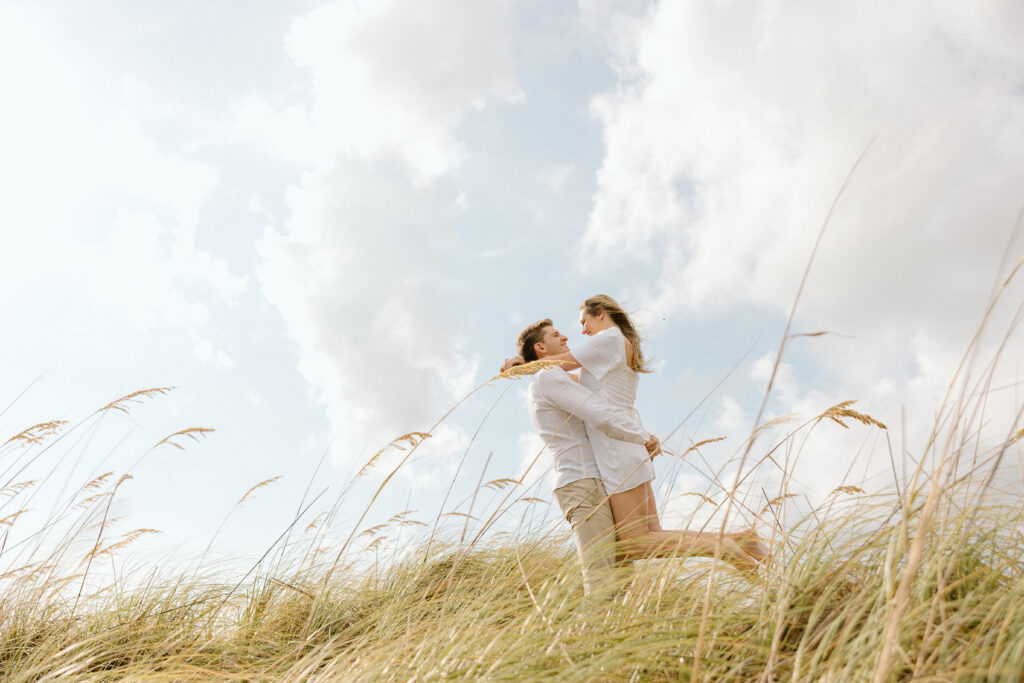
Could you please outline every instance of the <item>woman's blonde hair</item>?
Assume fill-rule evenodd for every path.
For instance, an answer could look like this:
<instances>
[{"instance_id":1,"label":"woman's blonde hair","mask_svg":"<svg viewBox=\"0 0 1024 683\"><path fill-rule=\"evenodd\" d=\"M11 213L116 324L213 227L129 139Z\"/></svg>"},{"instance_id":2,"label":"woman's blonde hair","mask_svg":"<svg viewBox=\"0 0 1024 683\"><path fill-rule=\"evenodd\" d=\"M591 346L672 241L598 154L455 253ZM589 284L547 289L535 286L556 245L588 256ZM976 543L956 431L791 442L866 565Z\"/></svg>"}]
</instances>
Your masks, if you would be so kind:
<instances>
[{"instance_id":1,"label":"woman's blonde hair","mask_svg":"<svg viewBox=\"0 0 1024 683\"><path fill-rule=\"evenodd\" d=\"M629 316L615 300L607 295L599 294L589 298L581 304L580 309L585 311L591 315L597 316L602 312L607 313L612 321L631 344L631 352L627 358L627 363L630 368L637 372L647 373L651 372L647 362L642 353L640 344L641 340Z\"/></svg>"}]
</instances>

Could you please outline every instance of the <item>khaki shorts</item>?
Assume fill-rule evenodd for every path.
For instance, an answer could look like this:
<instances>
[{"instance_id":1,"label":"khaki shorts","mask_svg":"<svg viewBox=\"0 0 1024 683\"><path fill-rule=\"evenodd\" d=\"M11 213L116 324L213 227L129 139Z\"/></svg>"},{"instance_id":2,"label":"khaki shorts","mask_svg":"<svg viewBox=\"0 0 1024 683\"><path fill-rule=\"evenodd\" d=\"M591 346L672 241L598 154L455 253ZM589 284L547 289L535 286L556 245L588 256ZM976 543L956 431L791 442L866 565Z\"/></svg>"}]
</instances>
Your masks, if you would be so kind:
<instances>
[{"instance_id":1,"label":"khaki shorts","mask_svg":"<svg viewBox=\"0 0 1024 683\"><path fill-rule=\"evenodd\" d=\"M582 567L585 594L589 595L612 579L616 552L613 514L603 484L599 479L588 478L575 481L554 490L554 495L567 521L571 524Z\"/></svg>"}]
</instances>

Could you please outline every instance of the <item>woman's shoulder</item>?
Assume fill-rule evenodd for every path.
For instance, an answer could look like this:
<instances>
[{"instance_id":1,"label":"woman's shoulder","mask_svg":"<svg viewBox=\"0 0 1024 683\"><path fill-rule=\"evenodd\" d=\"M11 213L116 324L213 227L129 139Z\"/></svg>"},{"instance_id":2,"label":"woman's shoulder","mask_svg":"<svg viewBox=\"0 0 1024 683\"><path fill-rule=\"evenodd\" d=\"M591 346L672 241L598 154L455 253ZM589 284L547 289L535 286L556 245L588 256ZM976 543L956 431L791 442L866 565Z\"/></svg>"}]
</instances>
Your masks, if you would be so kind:
<instances>
[{"instance_id":1,"label":"woman's shoulder","mask_svg":"<svg viewBox=\"0 0 1024 683\"><path fill-rule=\"evenodd\" d=\"M625 360L632 351L632 344L625 336L617 326L612 326L596 334L595 338L604 335L603 345L617 354L619 349L621 349Z\"/></svg>"},{"instance_id":2,"label":"woman's shoulder","mask_svg":"<svg viewBox=\"0 0 1024 683\"><path fill-rule=\"evenodd\" d=\"M625 349L623 342L625 338L617 327L612 326L591 336L585 343L602 356L618 356L621 350L623 353Z\"/></svg>"},{"instance_id":3,"label":"woman's shoulder","mask_svg":"<svg viewBox=\"0 0 1024 683\"><path fill-rule=\"evenodd\" d=\"M621 334L616 328L609 328L615 331L604 330L589 337L576 347L572 349L572 353L581 366L599 379L603 378L607 373L619 365L625 363L625 351Z\"/></svg>"},{"instance_id":4,"label":"woman's shoulder","mask_svg":"<svg viewBox=\"0 0 1024 683\"><path fill-rule=\"evenodd\" d=\"M605 348L617 348L622 345L623 340L628 342L617 326L612 326L595 334L590 338L595 343Z\"/></svg>"}]
</instances>

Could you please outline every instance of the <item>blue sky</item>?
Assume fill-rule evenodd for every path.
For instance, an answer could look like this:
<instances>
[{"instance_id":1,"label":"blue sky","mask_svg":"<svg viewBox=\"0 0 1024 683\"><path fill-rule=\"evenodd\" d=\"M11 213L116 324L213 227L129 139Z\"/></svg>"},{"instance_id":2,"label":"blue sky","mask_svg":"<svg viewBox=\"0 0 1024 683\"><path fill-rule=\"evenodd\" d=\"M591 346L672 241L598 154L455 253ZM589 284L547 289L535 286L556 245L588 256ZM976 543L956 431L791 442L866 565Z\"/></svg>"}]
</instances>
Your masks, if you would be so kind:
<instances>
[{"instance_id":1,"label":"blue sky","mask_svg":"<svg viewBox=\"0 0 1024 683\"><path fill-rule=\"evenodd\" d=\"M142 460L116 500L125 524L161 529L146 549L199 551L235 502L253 484L280 475L232 514L218 544L225 556L258 554L290 521L323 454L328 454L312 488L332 501L370 455L402 433L424 429L493 373L525 323L548 316L575 339L577 303L592 293L611 293L635 313L658 371L642 380L639 407L650 430L664 436L696 409L668 444L678 450L707 437L728 436L702 453L709 464L666 458L658 464L663 508L671 520L685 520L696 504L682 493L717 490L707 474L734 453L751 429L789 311L821 225L852 166L868 150L835 209L812 269L792 331L837 333L791 341L768 412L809 418L846 398L895 428L912 453L923 444L946 387L998 281L1022 254L1014 228L1024 197L1024 15L1014 2L807 3L732 5L710 2L275 2L271 3L8 3L0 30L1 78L9 103L0 115L4 313L3 434L49 419L90 420L39 459L73 483ZM431 522L451 481L457 481L445 511L463 511L479 478L518 477L537 451L522 404L523 384L496 384L479 392L442 425L387 488L368 520L382 520L410 506ZM889 461L877 431L819 428L792 476L817 501L844 482L884 487ZM1019 403L1020 348L1011 344L994 371L988 423L1009 428ZM345 536L394 458L349 490L327 534ZM88 418L99 406L136 389L170 385L177 389L122 414ZM990 321L991 341L976 358L979 375L1021 299L1014 283ZM217 431L182 451L149 447L171 432L200 425ZM34 515L60 504L57 487L33 498ZM759 470L749 493L770 490L779 473ZM543 479L524 495L550 497Z\"/></svg>"}]
</instances>

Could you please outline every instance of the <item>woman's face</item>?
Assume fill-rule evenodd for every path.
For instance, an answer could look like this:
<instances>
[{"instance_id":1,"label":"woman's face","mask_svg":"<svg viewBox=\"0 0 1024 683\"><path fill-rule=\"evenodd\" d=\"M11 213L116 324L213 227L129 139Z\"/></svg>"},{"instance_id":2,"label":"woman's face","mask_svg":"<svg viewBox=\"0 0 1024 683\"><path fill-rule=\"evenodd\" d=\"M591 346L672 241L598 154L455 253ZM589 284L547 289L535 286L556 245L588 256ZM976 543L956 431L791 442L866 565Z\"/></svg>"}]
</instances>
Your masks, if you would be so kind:
<instances>
[{"instance_id":1,"label":"woman's face","mask_svg":"<svg viewBox=\"0 0 1024 683\"><path fill-rule=\"evenodd\" d=\"M581 309L580 314L580 321L582 328L582 334L590 336L610 327L611 325L610 319L604 311L601 311L596 315L590 313L585 309Z\"/></svg>"}]
</instances>

